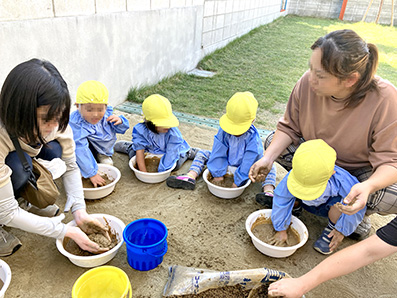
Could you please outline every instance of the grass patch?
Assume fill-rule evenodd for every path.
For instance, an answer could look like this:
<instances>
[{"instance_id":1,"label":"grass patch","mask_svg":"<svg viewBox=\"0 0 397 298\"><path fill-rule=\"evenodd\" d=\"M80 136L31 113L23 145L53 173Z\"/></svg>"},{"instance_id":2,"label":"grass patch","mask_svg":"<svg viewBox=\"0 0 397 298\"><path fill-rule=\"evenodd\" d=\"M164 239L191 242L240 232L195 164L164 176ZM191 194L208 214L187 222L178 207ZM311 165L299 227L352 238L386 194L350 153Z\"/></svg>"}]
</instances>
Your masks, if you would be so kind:
<instances>
[{"instance_id":1,"label":"grass patch","mask_svg":"<svg viewBox=\"0 0 397 298\"><path fill-rule=\"evenodd\" d=\"M332 31L346 28L353 29L368 42L374 43L378 46L380 53L379 75L395 84L397 83L397 55L395 50L397 46L397 28L369 23L349 23L335 20L293 16L286 16L278 19L269 24L264 25L237 39L220 49L202 59L196 67L217 73L211 78L203 78L180 73L165 79L155 85L129 91L127 99L137 103L142 103L145 98L151 94L158 93L168 98L171 102L175 111L215 118L219 118L225 111L227 101L236 91L252 91L259 103L258 116L265 110L278 116L284 112L278 108L287 102L291 91L296 82L307 69L311 52L310 47L316 39ZM273 127L266 127L266 120L258 118L255 123L270 129Z\"/></svg>"}]
</instances>

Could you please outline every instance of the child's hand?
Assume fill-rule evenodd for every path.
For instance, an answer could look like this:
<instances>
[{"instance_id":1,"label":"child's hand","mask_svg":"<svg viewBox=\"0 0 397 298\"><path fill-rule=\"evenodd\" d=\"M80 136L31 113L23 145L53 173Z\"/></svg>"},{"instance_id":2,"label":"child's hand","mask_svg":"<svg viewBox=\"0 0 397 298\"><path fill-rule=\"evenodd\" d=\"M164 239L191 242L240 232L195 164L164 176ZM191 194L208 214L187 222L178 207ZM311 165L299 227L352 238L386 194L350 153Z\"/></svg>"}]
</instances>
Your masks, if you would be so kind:
<instances>
[{"instance_id":1,"label":"child's hand","mask_svg":"<svg viewBox=\"0 0 397 298\"><path fill-rule=\"evenodd\" d=\"M91 183L95 186L93 187L103 186L107 183L106 182L97 172L97 174L91 177L90 178Z\"/></svg>"},{"instance_id":2,"label":"child's hand","mask_svg":"<svg viewBox=\"0 0 397 298\"><path fill-rule=\"evenodd\" d=\"M276 234L270 239L269 244L271 245L280 246L287 241L288 237L287 232L285 229L284 231L280 231L276 232Z\"/></svg>"},{"instance_id":3,"label":"child's hand","mask_svg":"<svg viewBox=\"0 0 397 298\"><path fill-rule=\"evenodd\" d=\"M225 179L224 178L223 176L219 177L214 177L213 180L215 182L221 182Z\"/></svg>"},{"instance_id":4,"label":"child's hand","mask_svg":"<svg viewBox=\"0 0 397 298\"><path fill-rule=\"evenodd\" d=\"M233 182L232 188L238 188L238 186L234 183Z\"/></svg>"},{"instance_id":5,"label":"child's hand","mask_svg":"<svg viewBox=\"0 0 397 298\"><path fill-rule=\"evenodd\" d=\"M329 233L328 237L330 238L333 237L329 245L330 251L335 251L339 245L340 245L344 238L344 235L335 229L334 229Z\"/></svg>"},{"instance_id":6,"label":"child's hand","mask_svg":"<svg viewBox=\"0 0 397 298\"><path fill-rule=\"evenodd\" d=\"M118 125L122 123L122 122L121 118L115 115L110 115L107 119L107 121L113 123L114 125Z\"/></svg>"}]
</instances>

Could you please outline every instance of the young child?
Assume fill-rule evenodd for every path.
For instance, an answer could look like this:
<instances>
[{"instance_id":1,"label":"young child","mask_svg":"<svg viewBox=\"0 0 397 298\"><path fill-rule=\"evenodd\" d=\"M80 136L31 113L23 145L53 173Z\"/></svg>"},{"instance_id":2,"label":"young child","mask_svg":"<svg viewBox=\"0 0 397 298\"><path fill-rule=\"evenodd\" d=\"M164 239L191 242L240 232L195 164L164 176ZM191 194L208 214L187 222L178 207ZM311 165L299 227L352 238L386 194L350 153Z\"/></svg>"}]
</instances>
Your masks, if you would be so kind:
<instances>
[{"instance_id":1,"label":"young child","mask_svg":"<svg viewBox=\"0 0 397 298\"><path fill-rule=\"evenodd\" d=\"M163 154L159 162L158 172L168 171L176 162L175 170L180 168L187 159L193 159L199 149L191 148L183 138L181 133L177 126L179 125L179 121L172 112L171 104L167 98L157 94L153 94L145 99L142 105L142 110L144 118L143 122L137 124L133 127L132 138L132 142L124 141L118 141L115 145L115 151L122 153L128 154L130 159L136 155L137 164L140 171L147 172L145 164L145 152L156 154Z\"/></svg>"},{"instance_id":2,"label":"young child","mask_svg":"<svg viewBox=\"0 0 397 298\"><path fill-rule=\"evenodd\" d=\"M210 173L214 178L215 182L222 181L229 165L237 167L234 176L234 182L233 187L239 187L246 183L251 165L263 156L263 145L259 134L253 123L256 117L256 113L258 105L257 101L251 92L236 92L229 100L226 107L226 113L219 119L220 127L215 136L212 151L199 151L196 157L193 161L188 173L180 176L170 176L166 181L168 186L173 188L190 189L194 189L196 180L201 174L206 163ZM273 166L271 173L263 184L271 185L274 189L275 181L275 167Z\"/></svg>"},{"instance_id":3,"label":"young child","mask_svg":"<svg viewBox=\"0 0 397 298\"><path fill-rule=\"evenodd\" d=\"M113 147L116 141L116 133L124 134L129 128L129 121L123 116L119 116L113 115L113 108L108 105L109 94L107 89L102 83L92 80L83 83L78 87L75 104L78 109L71 114L69 123L73 131L73 135L76 146L76 156L78 165L84 178L89 178L95 187L105 185L105 180L99 175L97 162L112 165Z\"/></svg>"},{"instance_id":4,"label":"young child","mask_svg":"<svg viewBox=\"0 0 397 298\"><path fill-rule=\"evenodd\" d=\"M345 170L335 165L336 157L336 151L321 139L317 139L304 142L297 149L292 160L292 169L283 179L275 189L271 219L276 233L271 244L278 245L286 241L287 237L286 231L291 222L291 213L296 198L301 199L303 208L311 213L329 218L328 225L314 244L314 249L323 254L331 254L343 240L344 236L348 236L353 233L363 218L366 210L366 207L355 214L351 215L342 214L334 204L343 203L343 200L351 190L352 186L359 182L357 179Z\"/></svg>"}]
</instances>

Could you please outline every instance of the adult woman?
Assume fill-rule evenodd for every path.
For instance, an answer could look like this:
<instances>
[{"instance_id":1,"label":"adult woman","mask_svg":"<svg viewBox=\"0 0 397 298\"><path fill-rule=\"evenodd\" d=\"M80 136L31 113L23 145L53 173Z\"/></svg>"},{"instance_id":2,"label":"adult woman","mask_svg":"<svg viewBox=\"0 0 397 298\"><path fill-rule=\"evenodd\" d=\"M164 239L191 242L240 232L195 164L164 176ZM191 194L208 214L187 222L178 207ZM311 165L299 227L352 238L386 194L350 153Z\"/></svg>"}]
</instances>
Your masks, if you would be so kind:
<instances>
[{"instance_id":1,"label":"adult woman","mask_svg":"<svg viewBox=\"0 0 397 298\"><path fill-rule=\"evenodd\" d=\"M51 237L58 238L65 236L72 238L81 248L93 252L103 252L97 244L89 240L86 234L82 230L88 232L92 229L106 233L106 228L86 212L80 172L75 161L74 146L72 133L68 124L71 101L67 86L57 69L49 62L36 59L32 59L16 66L8 75L3 85L0 96L0 224ZM67 197L65 208L66 213L70 209L79 227L67 227L61 221L64 215L51 218L38 216L19 207L17 199L27 182L29 175L23 168L9 135L17 137L27 160L31 165L31 157L39 156L44 159L50 160L55 157L61 157L67 167L66 172L62 175ZM17 238L0 227L0 256L9 255L16 251L21 244ZM56 215L57 210L52 213L41 212L51 216Z\"/></svg>"},{"instance_id":2,"label":"adult woman","mask_svg":"<svg viewBox=\"0 0 397 298\"><path fill-rule=\"evenodd\" d=\"M276 160L289 170L293 154L297 146L305 140L322 139L337 151L337 165L346 169L361 182L353 186L345 201L349 202L355 198L354 205L343 208L344 212L350 214L357 212L367 205L367 213L397 213L397 117L397 89L389 82L375 76L378 63L378 51L375 45L366 43L353 30L338 30L318 39L311 47L313 51L310 60L310 70L305 73L297 83L292 92L283 118L278 123L276 132L268 137L264 157L253 165L250 171L250 179L261 181ZM368 224L366 229L355 230L365 235L369 233Z\"/></svg>"}]
</instances>

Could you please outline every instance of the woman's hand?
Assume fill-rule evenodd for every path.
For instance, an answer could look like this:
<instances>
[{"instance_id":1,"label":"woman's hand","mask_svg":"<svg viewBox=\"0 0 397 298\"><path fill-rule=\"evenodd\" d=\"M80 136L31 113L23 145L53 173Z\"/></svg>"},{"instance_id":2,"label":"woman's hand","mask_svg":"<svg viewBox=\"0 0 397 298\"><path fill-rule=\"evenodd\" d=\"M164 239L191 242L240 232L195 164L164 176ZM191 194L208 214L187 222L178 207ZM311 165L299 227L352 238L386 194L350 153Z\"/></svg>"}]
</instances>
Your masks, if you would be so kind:
<instances>
[{"instance_id":1,"label":"woman's hand","mask_svg":"<svg viewBox=\"0 0 397 298\"><path fill-rule=\"evenodd\" d=\"M108 248L102 248L96 243L90 240L86 234L78 227L73 226L69 226L67 230L65 237L71 238L71 239L75 241L78 246L82 249L88 251L92 253L97 254L105 252L109 250Z\"/></svg>"},{"instance_id":2,"label":"woman's hand","mask_svg":"<svg viewBox=\"0 0 397 298\"><path fill-rule=\"evenodd\" d=\"M100 233L104 235L110 241L110 237L108 231L109 231L108 227L106 227L95 218L88 214L85 209L79 209L74 212L73 215L78 227L85 233L87 234L96 233Z\"/></svg>"},{"instance_id":3,"label":"woman's hand","mask_svg":"<svg viewBox=\"0 0 397 298\"><path fill-rule=\"evenodd\" d=\"M280 280L270 284L268 290L269 297L274 297L295 298L299 298L303 296L304 295L304 291L302 286L302 282L298 279L292 278L284 278Z\"/></svg>"},{"instance_id":4,"label":"woman's hand","mask_svg":"<svg viewBox=\"0 0 397 298\"><path fill-rule=\"evenodd\" d=\"M333 237L329 245L330 251L333 252L334 252L344 239L344 235L335 229L331 231L328 236L329 238Z\"/></svg>"},{"instance_id":5,"label":"woman's hand","mask_svg":"<svg viewBox=\"0 0 397 298\"><path fill-rule=\"evenodd\" d=\"M122 123L122 121L120 117L115 115L111 115L105 120L112 123L115 125L118 125Z\"/></svg>"},{"instance_id":6,"label":"woman's hand","mask_svg":"<svg viewBox=\"0 0 397 298\"><path fill-rule=\"evenodd\" d=\"M345 205L339 205L338 203L338 210L346 214L350 215L354 214L365 207L370 193L370 189L372 189L366 184L366 180L365 182L355 184L351 189L348 195L344 198L343 203L347 204Z\"/></svg>"},{"instance_id":7,"label":"woman's hand","mask_svg":"<svg viewBox=\"0 0 397 298\"><path fill-rule=\"evenodd\" d=\"M274 162L264 156L259 160L254 163L251 167L249 173L249 178L250 178L252 182L263 182L268 174L271 170L273 163Z\"/></svg>"},{"instance_id":8,"label":"woman's hand","mask_svg":"<svg viewBox=\"0 0 397 298\"><path fill-rule=\"evenodd\" d=\"M269 244L271 245L280 246L286 242L287 242L288 237L287 232L285 229L284 231L280 231L276 232L276 234L270 239Z\"/></svg>"},{"instance_id":9,"label":"woman's hand","mask_svg":"<svg viewBox=\"0 0 397 298\"><path fill-rule=\"evenodd\" d=\"M91 182L94 186L94 187L103 186L106 184L105 178L104 180L97 172L97 174L89 178Z\"/></svg>"}]
</instances>

